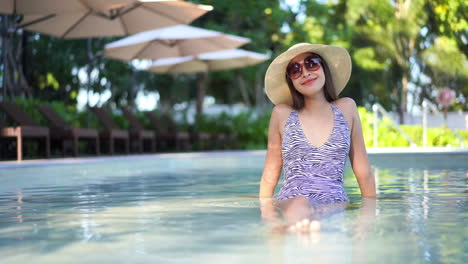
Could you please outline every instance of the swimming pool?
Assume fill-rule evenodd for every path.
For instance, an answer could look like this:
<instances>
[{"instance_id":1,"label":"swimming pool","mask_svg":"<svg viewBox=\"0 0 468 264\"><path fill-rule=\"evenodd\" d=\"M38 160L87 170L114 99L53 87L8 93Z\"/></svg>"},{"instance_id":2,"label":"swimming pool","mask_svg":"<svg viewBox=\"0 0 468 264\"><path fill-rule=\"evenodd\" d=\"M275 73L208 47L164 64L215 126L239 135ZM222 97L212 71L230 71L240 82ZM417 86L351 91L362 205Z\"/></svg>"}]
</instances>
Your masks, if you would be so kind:
<instances>
[{"instance_id":1,"label":"swimming pool","mask_svg":"<svg viewBox=\"0 0 468 264\"><path fill-rule=\"evenodd\" d=\"M466 154L454 155L371 155L380 197L376 202L362 203L356 183L348 167L344 182L351 202L347 210L322 219L322 232L310 234L272 234L260 218L258 200L249 196L257 194L265 153L261 152L224 152L135 156L98 159L82 159L45 163L27 163L23 166L10 165L0 168L0 263L261 263L467 263L467 195L468 159Z\"/></svg>"}]
</instances>

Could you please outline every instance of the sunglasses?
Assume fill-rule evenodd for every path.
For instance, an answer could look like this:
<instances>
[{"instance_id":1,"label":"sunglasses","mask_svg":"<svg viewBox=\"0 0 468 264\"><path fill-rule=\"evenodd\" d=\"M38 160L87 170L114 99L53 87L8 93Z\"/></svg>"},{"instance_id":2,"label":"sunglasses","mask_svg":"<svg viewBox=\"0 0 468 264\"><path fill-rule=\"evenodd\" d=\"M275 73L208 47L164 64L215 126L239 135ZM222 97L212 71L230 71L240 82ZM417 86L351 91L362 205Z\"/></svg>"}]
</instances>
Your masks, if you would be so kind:
<instances>
[{"instance_id":1,"label":"sunglasses","mask_svg":"<svg viewBox=\"0 0 468 264\"><path fill-rule=\"evenodd\" d=\"M303 64L304 65L306 70L309 71L316 71L320 69L321 65L321 59L313 56L309 56L304 59ZM286 72L287 76L292 79L296 79L300 77L302 74L302 70L303 68L301 63L296 62L288 65Z\"/></svg>"}]
</instances>

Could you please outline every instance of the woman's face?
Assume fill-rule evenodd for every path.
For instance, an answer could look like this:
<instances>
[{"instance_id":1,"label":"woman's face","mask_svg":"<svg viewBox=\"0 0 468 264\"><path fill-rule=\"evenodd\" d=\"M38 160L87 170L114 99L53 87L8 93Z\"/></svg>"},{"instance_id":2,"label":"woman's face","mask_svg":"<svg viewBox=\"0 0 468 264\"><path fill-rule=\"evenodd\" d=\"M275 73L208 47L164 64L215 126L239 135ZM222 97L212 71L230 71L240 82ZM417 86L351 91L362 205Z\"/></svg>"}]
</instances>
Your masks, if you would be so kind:
<instances>
[{"instance_id":1,"label":"woman's face","mask_svg":"<svg viewBox=\"0 0 468 264\"><path fill-rule=\"evenodd\" d=\"M321 61L318 56L312 53L309 52L298 55L291 60L288 65L287 69L287 73L297 91L306 96L311 96L315 95L319 92L322 92L325 82L325 75L323 69L321 65Z\"/></svg>"}]
</instances>

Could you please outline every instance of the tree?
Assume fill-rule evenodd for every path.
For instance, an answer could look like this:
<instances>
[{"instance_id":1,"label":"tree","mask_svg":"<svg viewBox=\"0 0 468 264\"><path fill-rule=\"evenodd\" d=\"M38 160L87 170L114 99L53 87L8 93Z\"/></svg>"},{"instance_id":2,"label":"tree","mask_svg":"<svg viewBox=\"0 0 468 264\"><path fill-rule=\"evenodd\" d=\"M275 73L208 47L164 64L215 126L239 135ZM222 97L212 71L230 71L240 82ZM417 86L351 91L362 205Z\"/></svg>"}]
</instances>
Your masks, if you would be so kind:
<instances>
[{"instance_id":1,"label":"tree","mask_svg":"<svg viewBox=\"0 0 468 264\"><path fill-rule=\"evenodd\" d=\"M13 98L17 96L22 96L27 98L31 97L31 90L24 71L25 65L24 59L26 56L26 52L27 36L25 32L17 29L17 25L21 17L14 15L0 15L0 28L2 60L2 97L4 101L8 97Z\"/></svg>"},{"instance_id":2,"label":"tree","mask_svg":"<svg viewBox=\"0 0 468 264\"><path fill-rule=\"evenodd\" d=\"M427 16L424 11L424 0L406 0L384 1L372 0L368 1L363 4L361 1L351 0L348 7L348 22L355 25L356 32L360 37L368 39L375 46L374 48L378 57L389 59L391 63L387 65L387 69L390 73L391 79L388 80L391 88L396 89L399 95L399 106L398 111L400 118L400 123L404 123L404 116L407 106L408 84L411 80L411 72L415 65L410 60L415 56L416 50L417 42L421 29L426 22Z\"/></svg>"}]
</instances>

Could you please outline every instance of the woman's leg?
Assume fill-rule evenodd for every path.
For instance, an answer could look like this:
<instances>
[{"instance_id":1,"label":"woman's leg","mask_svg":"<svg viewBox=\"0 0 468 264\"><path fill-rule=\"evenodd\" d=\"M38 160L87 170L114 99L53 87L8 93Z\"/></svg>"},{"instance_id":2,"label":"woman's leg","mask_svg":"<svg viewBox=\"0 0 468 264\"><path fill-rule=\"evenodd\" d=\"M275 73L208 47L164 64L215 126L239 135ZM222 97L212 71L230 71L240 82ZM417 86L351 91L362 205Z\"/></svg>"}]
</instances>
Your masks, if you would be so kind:
<instances>
[{"instance_id":1,"label":"woman's leg","mask_svg":"<svg viewBox=\"0 0 468 264\"><path fill-rule=\"evenodd\" d=\"M276 203L277 206L281 211L283 215L284 219L287 223L289 231L294 231L305 232L316 231L320 230L320 223L315 220L311 221L315 212L308 199L306 196L299 195L293 198L285 200L281 200Z\"/></svg>"}]
</instances>

